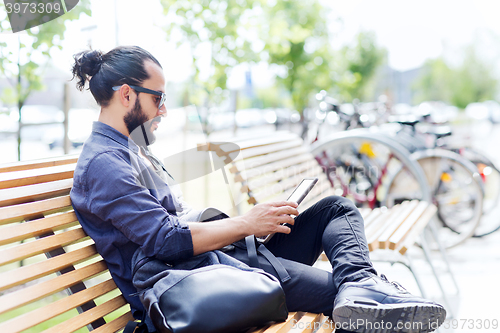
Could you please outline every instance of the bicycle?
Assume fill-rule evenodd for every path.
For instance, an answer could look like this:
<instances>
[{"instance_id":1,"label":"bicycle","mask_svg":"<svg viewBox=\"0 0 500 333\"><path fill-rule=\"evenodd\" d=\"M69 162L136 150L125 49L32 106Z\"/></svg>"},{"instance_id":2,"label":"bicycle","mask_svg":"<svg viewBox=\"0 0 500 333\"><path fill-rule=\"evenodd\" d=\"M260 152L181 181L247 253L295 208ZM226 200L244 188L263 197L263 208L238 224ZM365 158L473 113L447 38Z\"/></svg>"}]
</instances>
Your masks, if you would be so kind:
<instances>
[{"instance_id":1,"label":"bicycle","mask_svg":"<svg viewBox=\"0 0 500 333\"><path fill-rule=\"evenodd\" d=\"M447 240L445 247L449 248L458 245L470 237L479 223L482 213L482 205L483 193L481 181L473 165L458 154L447 151L434 149L426 154L414 155L413 158L425 168L427 180L432 189L433 201L438 207L438 215L443 227L453 231L454 235L446 235ZM375 178L364 182L363 191L371 195L362 196L355 192L353 196L357 205L362 206L367 203L370 208L381 206L391 206L399 201L419 197L414 186L405 185L406 191L397 193L400 198L393 200L398 189L394 184L404 184L403 180L410 180L405 171L405 166L400 163L393 163L394 155L390 152L384 154L376 153L376 147L369 143L363 142L357 145L350 144L350 155L357 157L350 159L358 162L358 167L368 171L374 168L381 171ZM346 114L330 99L323 95L317 96L321 99L320 108L325 112L336 112L345 129L349 130L353 127L366 127L367 125L357 110L352 114ZM392 138L396 140L410 151L423 151L424 147L420 142L409 136L402 129L393 133ZM324 165L326 170L339 167L339 163L335 159L335 152L322 152L319 161ZM434 181L436 171L432 171L432 166L437 166L436 161L440 161L437 173L440 181ZM359 182L358 178L351 177L350 181ZM344 193L345 195L345 185L340 181ZM377 156L382 157L380 162L376 162ZM382 134L391 137L388 133ZM457 215L459 211L461 215Z\"/></svg>"},{"instance_id":2,"label":"bicycle","mask_svg":"<svg viewBox=\"0 0 500 333\"><path fill-rule=\"evenodd\" d=\"M500 229L500 219L493 217L483 218L489 214L492 214L500 199L500 171L492 161L482 153L475 150L470 147L453 147L446 139L452 138L452 132L450 127L439 124L432 123L426 114L419 118L415 117L412 120L398 121L411 129L411 140L414 146L409 148L412 152L420 150L431 149L444 149L455 153L461 156L466 160L471 162L474 166L474 171L478 173L480 177L484 194L483 203L483 217L474 232L473 237L482 237L490 234ZM415 125L423 122L432 126L432 127L418 133ZM469 164L469 169L473 168ZM431 140L427 140L430 136Z\"/></svg>"}]
</instances>

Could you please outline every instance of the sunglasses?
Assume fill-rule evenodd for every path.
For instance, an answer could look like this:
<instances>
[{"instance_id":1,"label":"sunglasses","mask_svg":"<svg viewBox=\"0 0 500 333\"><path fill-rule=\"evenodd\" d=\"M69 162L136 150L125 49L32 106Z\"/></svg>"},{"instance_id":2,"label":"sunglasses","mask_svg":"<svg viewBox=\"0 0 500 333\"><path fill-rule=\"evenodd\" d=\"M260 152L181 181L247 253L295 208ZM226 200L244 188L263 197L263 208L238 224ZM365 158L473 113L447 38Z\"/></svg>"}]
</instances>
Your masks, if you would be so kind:
<instances>
[{"instance_id":1,"label":"sunglasses","mask_svg":"<svg viewBox=\"0 0 500 333\"><path fill-rule=\"evenodd\" d=\"M129 85L132 89L138 92L141 92L150 94L161 97L158 105L158 109L161 109L164 104L166 100L166 94L162 92L153 90L138 86L130 85ZM114 90L115 91L119 90L122 86L116 86L111 88Z\"/></svg>"}]
</instances>

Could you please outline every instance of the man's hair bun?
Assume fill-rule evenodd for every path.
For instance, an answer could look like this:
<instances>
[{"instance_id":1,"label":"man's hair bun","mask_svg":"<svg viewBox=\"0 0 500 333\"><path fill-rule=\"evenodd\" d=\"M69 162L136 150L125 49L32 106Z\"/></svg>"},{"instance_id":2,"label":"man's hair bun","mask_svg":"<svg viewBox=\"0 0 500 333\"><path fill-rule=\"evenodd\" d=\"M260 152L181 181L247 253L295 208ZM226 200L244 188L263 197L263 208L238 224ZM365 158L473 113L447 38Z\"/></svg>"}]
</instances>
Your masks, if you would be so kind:
<instances>
[{"instance_id":1,"label":"man's hair bun","mask_svg":"<svg viewBox=\"0 0 500 333\"><path fill-rule=\"evenodd\" d=\"M103 54L101 51L94 50L90 50L78 53L74 55L74 64L72 68L73 79L77 78L77 89L83 90L87 81L89 81L89 89L98 104L102 107L107 107L115 92L112 88L124 84L140 86L150 75L146 69L145 64L146 61L151 61L161 68L160 63L150 53L138 46L119 46Z\"/></svg>"},{"instance_id":2,"label":"man's hair bun","mask_svg":"<svg viewBox=\"0 0 500 333\"><path fill-rule=\"evenodd\" d=\"M75 63L72 70L73 78L78 77L77 88L83 91L86 81L98 73L103 63L102 52L97 50L91 50L78 53L74 55Z\"/></svg>"}]
</instances>

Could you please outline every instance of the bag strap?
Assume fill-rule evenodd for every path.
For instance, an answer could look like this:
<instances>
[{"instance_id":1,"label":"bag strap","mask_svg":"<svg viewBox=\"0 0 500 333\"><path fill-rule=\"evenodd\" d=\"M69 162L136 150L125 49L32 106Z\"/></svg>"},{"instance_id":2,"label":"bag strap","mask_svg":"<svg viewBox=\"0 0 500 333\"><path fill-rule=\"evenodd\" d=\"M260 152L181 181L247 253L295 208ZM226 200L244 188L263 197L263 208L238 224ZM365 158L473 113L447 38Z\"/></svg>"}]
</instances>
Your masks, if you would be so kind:
<instances>
[{"instance_id":1,"label":"bag strap","mask_svg":"<svg viewBox=\"0 0 500 333\"><path fill-rule=\"evenodd\" d=\"M144 311L141 319L139 322L135 321L129 321L126 325L122 333L149 333L149 331L146 322L146 311Z\"/></svg>"},{"instance_id":2,"label":"bag strap","mask_svg":"<svg viewBox=\"0 0 500 333\"><path fill-rule=\"evenodd\" d=\"M250 236L245 237L246 246L249 259L249 264L251 267L260 268L260 265L258 259L257 253L257 249L254 235L250 235Z\"/></svg>"},{"instance_id":3,"label":"bag strap","mask_svg":"<svg viewBox=\"0 0 500 333\"><path fill-rule=\"evenodd\" d=\"M273 254L262 244L261 243L257 249L257 251L260 253L268 260L276 271L279 277L281 282L283 283L291 279L290 275L289 274L285 268Z\"/></svg>"},{"instance_id":4,"label":"bag strap","mask_svg":"<svg viewBox=\"0 0 500 333\"><path fill-rule=\"evenodd\" d=\"M281 282L283 283L291 279L290 275L288 273L284 267L274 255L262 244L256 245L256 239L254 235L249 236L245 237L245 241L248 255L249 259L249 263L251 267L260 268L257 252L261 253L270 263L276 271Z\"/></svg>"}]
</instances>

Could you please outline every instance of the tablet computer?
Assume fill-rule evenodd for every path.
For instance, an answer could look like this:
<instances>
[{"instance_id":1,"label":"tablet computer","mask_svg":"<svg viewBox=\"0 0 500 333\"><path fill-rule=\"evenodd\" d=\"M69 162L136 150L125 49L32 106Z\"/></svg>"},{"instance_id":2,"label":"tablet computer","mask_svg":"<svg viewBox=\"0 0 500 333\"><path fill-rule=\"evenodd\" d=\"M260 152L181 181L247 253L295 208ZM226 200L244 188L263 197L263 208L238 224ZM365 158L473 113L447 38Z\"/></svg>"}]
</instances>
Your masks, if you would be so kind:
<instances>
[{"instance_id":1,"label":"tablet computer","mask_svg":"<svg viewBox=\"0 0 500 333\"><path fill-rule=\"evenodd\" d=\"M299 206L304 199L318 181L318 178L304 178L297 186L294 190L290 195L286 201L296 202ZM274 234L275 233L267 235L266 237L262 237L256 238L260 241L265 244L271 239Z\"/></svg>"}]
</instances>

